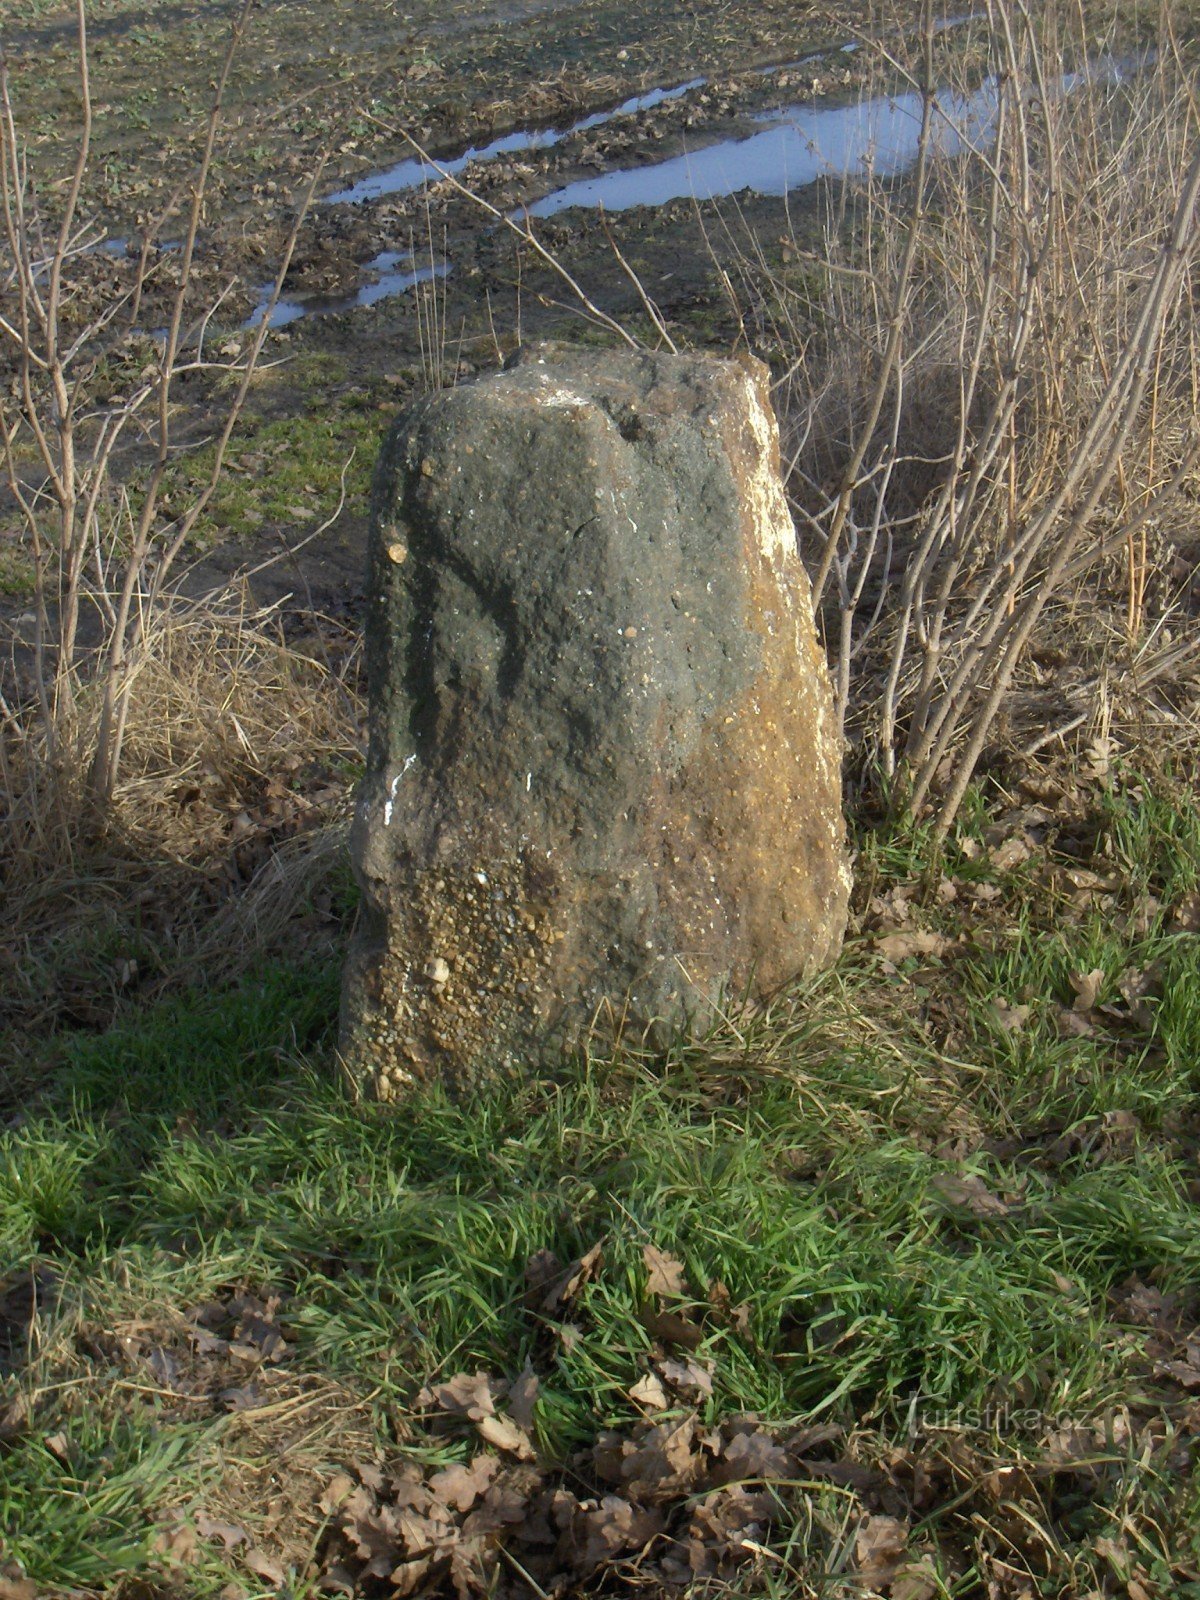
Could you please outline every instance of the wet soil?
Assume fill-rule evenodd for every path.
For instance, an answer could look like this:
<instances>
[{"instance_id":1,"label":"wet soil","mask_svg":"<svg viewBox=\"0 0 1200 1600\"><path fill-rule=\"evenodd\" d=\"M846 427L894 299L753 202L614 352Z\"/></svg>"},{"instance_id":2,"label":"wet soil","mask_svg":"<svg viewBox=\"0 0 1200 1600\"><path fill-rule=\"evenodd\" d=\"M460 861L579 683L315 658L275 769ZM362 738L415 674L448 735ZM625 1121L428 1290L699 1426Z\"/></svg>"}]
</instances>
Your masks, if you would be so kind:
<instances>
[{"instance_id":1,"label":"wet soil","mask_svg":"<svg viewBox=\"0 0 1200 1600\"><path fill-rule=\"evenodd\" d=\"M681 346L783 355L769 305L746 287L738 261L751 255L777 275L802 272L796 246L819 246L824 181L783 197L751 193L700 208L690 198L602 213L594 204L567 209L560 198L594 199L581 185L621 170L642 174L671 159L683 164L777 124L785 107L804 114L795 136L871 88L904 91L903 59L915 49L907 10L890 9L885 25L861 6L842 22L785 0L620 4L612 0L516 0L490 6L411 0L401 7L368 0L272 0L254 9L233 65L224 140L198 247L200 282L210 295L234 279L228 334L260 310L292 217L292 203L321 149L329 158L296 249L247 419L249 434L293 429L289 465L306 495L317 479L304 454L352 443L356 462L344 509L325 534L309 537L337 497L297 508L246 473L246 493L224 499L205 535L190 585L202 587L307 540L302 550L255 575L259 597L343 613L358 606L371 461L386 424L413 391L494 365L523 339L551 335L608 340L562 277L502 219L541 212L536 237L604 313L654 343L648 301ZM238 6L231 1L169 6L100 0L89 7L95 120L86 199L110 243L78 267L85 298L95 302L127 285L142 238L170 239L180 224L156 223L156 209L191 166L216 64ZM78 129L77 55L68 6L0 0L0 23L34 175L48 191ZM935 41L940 61L977 82L984 70L981 29L954 25ZM184 399L181 436L203 437L213 397L201 383ZM413 140L458 175L420 183ZM886 67L861 41L883 33L889 42ZM407 162L408 188L378 177ZM152 330L156 298L149 293L141 323ZM156 255L166 291L173 261Z\"/></svg>"},{"instance_id":2,"label":"wet soil","mask_svg":"<svg viewBox=\"0 0 1200 1600\"><path fill-rule=\"evenodd\" d=\"M627 4L612 0L511 0L482 7L458 0L268 0L252 11L231 72L225 145L220 158L221 209L245 211L274 197L269 189L308 171L318 150L331 150L330 188L407 151L401 129L408 128L434 148L609 105L668 80L733 72L801 55L840 38L836 24L789 0L698 0ZM95 123L90 195L113 222L154 206L189 165L211 95L212 80L239 4L228 0L162 7L136 0L96 0L89 8ZM79 77L72 7L8 0L0 9L0 28L14 77L18 119L30 138L34 168L47 176L57 170L79 127Z\"/></svg>"}]
</instances>

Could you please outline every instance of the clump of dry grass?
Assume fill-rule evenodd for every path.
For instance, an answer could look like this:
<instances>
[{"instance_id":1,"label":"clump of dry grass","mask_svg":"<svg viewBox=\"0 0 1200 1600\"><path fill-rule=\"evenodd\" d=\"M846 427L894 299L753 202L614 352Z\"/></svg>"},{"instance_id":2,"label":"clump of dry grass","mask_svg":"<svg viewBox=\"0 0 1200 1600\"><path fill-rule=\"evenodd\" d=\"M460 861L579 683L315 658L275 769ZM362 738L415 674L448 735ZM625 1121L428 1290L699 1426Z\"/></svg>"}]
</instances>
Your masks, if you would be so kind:
<instances>
[{"instance_id":1,"label":"clump of dry grass","mask_svg":"<svg viewBox=\"0 0 1200 1600\"><path fill-rule=\"evenodd\" d=\"M895 26L863 42L877 54L876 104L901 91L921 129L914 166L897 180L883 160L825 194L821 250L793 241L788 255L802 270L783 274L760 248L744 266L746 286L767 312L767 340L787 363L779 388L794 507L825 621L845 726L896 798L917 812L935 800L939 833L948 829L978 764L1011 719L1014 698L1084 660L1086 686L1066 721L1097 733L1096 708L1180 665L1168 629L1193 603L1187 545L1200 449L1195 423L1200 386L1194 297L1200 162L1196 158L1197 101L1166 9L1157 46L1096 37L1093 15L1033 14L1020 0L994 0L952 51L927 18L924 34L905 46Z\"/></svg>"},{"instance_id":2,"label":"clump of dry grass","mask_svg":"<svg viewBox=\"0 0 1200 1600\"><path fill-rule=\"evenodd\" d=\"M253 610L244 590L217 604L162 612L138 669L127 724L122 775L108 806L94 806L86 783L101 718L101 692L83 692L51 758L40 718L9 716L0 737L0 879L9 913L0 958L9 973L0 1014L28 1028L62 1017L85 1023L107 1022L121 996L187 977L208 982L229 980L271 951L336 929L346 873L344 849L351 787L361 746L362 717L356 637L340 630L325 662L288 646L278 614Z\"/></svg>"}]
</instances>

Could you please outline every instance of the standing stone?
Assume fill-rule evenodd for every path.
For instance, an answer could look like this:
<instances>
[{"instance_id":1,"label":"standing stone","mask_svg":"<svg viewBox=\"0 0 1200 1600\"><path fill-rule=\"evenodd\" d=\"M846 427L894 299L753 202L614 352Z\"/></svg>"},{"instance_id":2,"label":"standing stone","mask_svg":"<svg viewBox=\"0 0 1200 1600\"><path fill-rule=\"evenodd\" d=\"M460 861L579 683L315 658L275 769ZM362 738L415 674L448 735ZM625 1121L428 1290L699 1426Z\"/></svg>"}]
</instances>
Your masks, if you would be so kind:
<instances>
[{"instance_id":1,"label":"standing stone","mask_svg":"<svg viewBox=\"0 0 1200 1600\"><path fill-rule=\"evenodd\" d=\"M835 956L844 931L849 883L840 800L840 754L825 663L814 636L810 597L780 479L778 437L765 368L756 362L537 346L495 376L416 402L396 424L382 453L375 492L367 633L371 739L352 845L364 903L344 982L342 1052L352 1076L383 1099L435 1076L461 1086L480 1073L543 1064L592 1038L664 1038L705 1025L715 1007L766 994Z\"/></svg>"}]
</instances>

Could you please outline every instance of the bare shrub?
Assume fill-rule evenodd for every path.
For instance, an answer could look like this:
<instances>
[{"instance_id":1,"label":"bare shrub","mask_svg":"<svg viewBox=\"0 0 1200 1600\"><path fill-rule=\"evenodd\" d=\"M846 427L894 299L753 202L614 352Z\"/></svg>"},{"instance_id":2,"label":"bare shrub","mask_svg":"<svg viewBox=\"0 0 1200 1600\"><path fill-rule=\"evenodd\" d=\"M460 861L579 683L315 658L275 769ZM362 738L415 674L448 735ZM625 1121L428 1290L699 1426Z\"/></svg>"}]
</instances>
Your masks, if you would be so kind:
<instances>
[{"instance_id":1,"label":"bare shrub","mask_svg":"<svg viewBox=\"0 0 1200 1600\"><path fill-rule=\"evenodd\" d=\"M266 310L254 327L229 330L233 278L214 273L201 234L229 79L253 4L239 4L217 74L193 177L144 228L136 260L98 272L106 233L85 211L93 113L85 0L75 0L81 106L78 150L65 183L32 181L7 62L0 51L0 469L33 566L30 629L14 637L5 694L0 692L0 885L9 920L0 939L0 1028L39 1029L58 1020L104 1024L122 998L182 981L231 979L268 953L295 953L313 939L336 940L341 914L325 916L345 875L346 778L362 741L357 639L314 617L309 624L335 648L317 661L288 646L277 615L254 608L244 582L202 594L188 543L215 495L262 356L269 323L324 164L318 160L301 187Z\"/></svg>"},{"instance_id":2,"label":"bare shrub","mask_svg":"<svg viewBox=\"0 0 1200 1600\"><path fill-rule=\"evenodd\" d=\"M227 981L270 954L295 956L307 945L335 944L340 934L339 900L347 880L348 773L355 770L363 738L359 636L328 624L335 648L322 661L287 644L274 612L253 609L244 587L217 604L159 610L147 638L126 721L126 753L103 834L81 839L75 818L88 801L86 765L70 757L94 735L102 683L82 684L74 701L77 727L62 713L55 728L64 760L52 764L44 734L0 729L0 889L9 919L0 942L0 1026L38 1027L62 1015L79 1022L107 1021L121 997L191 980Z\"/></svg>"},{"instance_id":3,"label":"bare shrub","mask_svg":"<svg viewBox=\"0 0 1200 1600\"><path fill-rule=\"evenodd\" d=\"M1197 456L1194 285L1200 167L1195 96L1168 26L1156 52L1118 61L1078 26L1059 32L1017 0L990 0L984 64L952 86L938 80L930 15L914 63L875 38L879 93L906 91L921 127L916 163L900 180L866 173L828 191L824 249L794 248L809 270L799 286L764 272L764 256L743 260L743 273L769 307L773 338L793 356L780 387L794 507L832 639L840 714L878 762L885 783L899 802L919 810L936 794L938 831L948 830L1047 607L1112 558L1126 561L1127 631L1135 645L1143 623L1148 533L1185 494Z\"/></svg>"},{"instance_id":4,"label":"bare shrub","mask_svg":"<svg viewBox=\"0 0 1200 1600\"><path fill-rule=\"evenodd\" d=\"M85 0L75 0L82 125L64 197L48 203L32 181L20 136L7 59L0 50L0 187L5 255L0 261L0 351L8 380L0 390L0 441L4 478L21 517L33 564L33 637L26 650L39 723L34 731L24 706L1 706L10 738L31 737L53 768L86 760L87 780L80 804L104 812L117 788L135 687L150 654L159 609L173 600L172 582L179 558L214 494L263 349L268 322L324 163L317 161L297 207L267 311L253 330L216 338L215 326L233 286L230 281L206 298L197 269L198 243L229 78L254 0L243 0L217 75L194 177L147 228L136 270L127 290L93 305L80 267L104 241L104 231L81 211L90 156L92 102ZM180 389L184 383L204 384L217 409L203 433L180 431ZM172 471L204 452L200 488L176 506L168 493ZM158 247L172 222L183 228L176 250ZM165 325L152 335L138 330L150 311ZM85 686L93 720L85 735L81 699Z\"/></svg>"}]
</instances>

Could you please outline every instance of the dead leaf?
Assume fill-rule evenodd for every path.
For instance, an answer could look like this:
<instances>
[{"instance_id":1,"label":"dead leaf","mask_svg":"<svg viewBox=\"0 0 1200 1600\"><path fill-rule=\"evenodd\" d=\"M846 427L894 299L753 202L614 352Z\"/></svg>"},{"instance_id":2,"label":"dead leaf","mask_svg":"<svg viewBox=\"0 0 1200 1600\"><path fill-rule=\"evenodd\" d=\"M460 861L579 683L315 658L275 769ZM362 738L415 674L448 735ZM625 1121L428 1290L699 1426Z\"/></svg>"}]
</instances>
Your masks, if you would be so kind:
<instances>
[{"instance_id":1,"label":"dead leaf","mask_svg":"<svg viewBox=\"0 0 1200 1600\"><path fill-rule=\"evenodd\" d=\"M526 1298L528 1302L538 1302L562 1272L562 1263L553 1251L542 1248L529 1257L525 1267Z\"/></svg>"},{"instance_id":2,"label":"dead leaf","mask_svg":"<svg viewBox=\"0 0 1200 1600\"><path fill-rule=\"evenodd\" d=\"M926 1557L917 1562L906 1562L897 1572L891 1583L891 1600L930 1600L941 1591L941 1585L932 1562Z\"/></svg>"},{"instance_id":3,"label":"dead leaf","mask_svg":"<svg viewBox=\"0 0 1200 1600\"><path fill-rule=\"evenodd\" d=\"M797 1455L804 1454L824 1444L839 1440L844 1437L845 1429L837 1423L808 1424L788 1436L787 1447Z\"/></svg>"},{"instance_id":4,"label":"dead leaf","mask_svg":"<svg viewBox=\"0 0 1200 1600\"><path fill-rule=\"evenodd\" d=\"M260 1403L261 1396L256 1386L251 1384L244 1386L233 1386L222 1390L219 1395L220 1402L229 1410L234 1412L252 1410Z\"/></svg>"},{"instance_id":5,"label":"dead leaf","mask_svg":"<svg viewBox=\"0 0 1200 1600\"><path fill-rule=\"evenodd\" d=\"M750 1328L750 1307L745 1301L734 1306L730 1292L725 1284L717 1278L709 1286L708 1299L714 1313L730 1323L739 1333L746 1334Z\"/></svg>"},{"instance_id":6,"label":"dead leaf","mask_svg":"<svg viewBox=\"0 0 1200 1600\"><path fill-rule=\"evenodd\" d=\"M1019 835L1013 835L991 850L991 864L995 870L1002 872L1008 871L1030 858L1030 847L1025 838Z\"/></svg>"},{"instance_id":7,"label":"dead leaf","mask_svg":"<svg viewBox=\"0 0 1200 1600\"><path fill-rule=\"evenodd\" d=\"M1200 1366L1190 1361L1169 1360L1156 1363L1154 1370L1156 1375L1170 1377L1182 1387L1190 1391L1200 1388Z\"/></svg>"},{"instance_id":8,"label":"dead leaf","mask_svg":"<svg viewBox=\"0 0 1200 1600\"><path fill-rule=\"evenodd\" d=\"M1148 893L1144 893L1136 899L1129 913L1126 930L1138 939L1146 937L1159 919L1162 910L1161 903L1156 897Z\"/></svg>"},{"instance_id":9,"label":"dead leaf","mask_svg":"<svg viewBox=\"0 0 1200 1600\"><path fill-rule=\"evenodd\" d=\"M1162 997L1162 966L1160 962L1153 962L1143 968L1128 968L1118 978L1116 988L1129 1008L1130 1016L1139 1027L1149 1030L1153 1027L1155 1016L1154 1007L1147 1002Z\"/></svg>"},{"instance_id":10,"label":"dead leaf","mask_svg":"<svg viewBox=\"0 0 1200 1600\"><path fill-rule=\"evenodd\" d=\"M1050 1465L1061 1468L1072 1468L1087 1464L1096 1453L1097 1447L1095 1438L1081 1427L1068 1426L1051 1432L1046 1438L1043 1445L1043 1459Z\"/></svg>"},{"instance_id":11,"label":"dead leaf","mask_svg":"<svg viewBox=\"0 0 1200 1600\"><path fill-rule=\"evenodd\" d=\"M973 1216L981 1218L995 1218L1006 1216L1010 1209L1008 1204L990 1191L980 1178L973 1175L938 1174L933 1178L931 1186L949 1205L966 1210Z\"/></svg>"},{"instance_id":12,"label":"dead leaf","mask_svg":"<svg viewBox=\"0 0 1200 1600\"><path fill-rule=\"evenodd\" d=\"M318 1508L328 1515L332 1515L354 1491L356 1486L351 1478L345 1473L337 1473L329 1481L318 1502Z\"/></svg>"},{"instance_id":13,"label":"dead leaf","mask_svg":"<svg viewBox=\"0 0 1200 1600\"><path fill-rule=\"evenodd\" d=\"M196 1529L202 1538L219 1540L226 1549L233 1549L249 1540L244 1529L232 1524L208 1517L204 1512L197 1512L195 1519Z\"/></svg>"},{"instance_id":14,"label":"dead leaf","mask_svg":"<svg viewBox=\"0 0 1200 1600\"><path fill-rule=\"evenodd\" d=\"M658 1423L642 1433L635 1447L624 1452L620 1462L620 1473L629 1491L636 1499L659 1498L667 1491L674 1492L694 1481L701 1460L693 1448L696 1426L692 1415L681 1420Z\"/></svg>"},{"instance_id":15,"label":"dead leaf","mask_svg":"<svg viewBox=\"0 0 1200 1600\"><path fill-rule=\"evenodd\" d=\"M228 1340L198 1328L191 1331L188 1336L193 1343L197 1354L224 1355L230 1348Z\"/></svg>"},{"instance_id":16,"label":"dead leaf","mask_svg":"<svg viewBox=\"0 0 1200 1600\"><path fill-rule=\"evenodd\" d=\"M602 1262L602 1246L599 1242L563 1270L551 1251L538 1251L526 1265L526 1302L531 1310L554 1315L570 1304L584 1287L596 1274Z\"/></svg>"},{"instance_id":17,"label":"dead leaf","mask_svg":"<svg viewBox=\"0 0 1200 1600\"><path fill-rule=\"evenodd\" d=\"M602 1247L598 1242L568 1267L557 1295L558 1305L567 1304L576 1297L582 1287L594 1277L602 1261Z\"/></svg>"},{"instance_id":18,"label":"dead leaf","mask_svg":"<svg viewBox=\"0 0 1200 1600\"><path fill-rule=\"evenodd\" d=\"M1057 1032L1063 1037L1094 1037L1096 1029L1087 1017L1076 1011L1069 1010L1063 1006L1057 1006L1052 1014Z\"/></svg>"},{"instance_id":19,"label":"dead leaf","mask_svg":"<svg viewBox=\"0 0 1200 1600\"><path fill-rule=\"evenodd\" d=\"M1193 890L1182 898L1174 910L1172 918L1172 926L1175 931L1194 933L1200 931L1200 890Z\"/></svg>"},{"instance_id":20,"label":"dead leaf","mask_svg":"<svg viewBox=\"0 0 1200 1600\"><path fill-rule=\"evenodd\" d=\"M1095 1553L1110 1564L1118 1578L1122 1577L1128 1570L1130 1563L1128 1550L1109 1537L1101 1535L1092 1542Z\"/></svg>"},{"instance_id":21,"label":"dead leaf","mask_svg":"<svg viewBox=\"0 0 1200 1600\"><path fill-rule=\"evenodd\" d=\"M1002 1000L995 1000L993 1004L993 1010L1002 1027L1009 1033L1021 1032L1028 1020L1031 1010L1029 1004L1011 1005Z\"/></svg>"},{"instance_id":22,"label":"dead leaf","mask_svg":"<svg viewBox=\"0 0 1200 1600\"><path fill-rule=\"evenodd\" d=\"M1090 869L1077 867L1064 868L1064 875L1073 886L1087 892L1112 892L1122 887L1122 878L1116 874L1101 875Z\"/></svg>"},{"instance_id":23,"label":"dead leaf","mask_svg":"<svg viewBox=\"0 0 1200 1600\"><path fill-rule=\"evenodd\" d=\"M971 899L978 903L991 903L1001 898L1003 892L999 885L988 882L980 882L969 885L968 891Z\"/></svg>"},{"instance_id":24,"label":"dead leaf","mask_svg":"<svg viewBox=\"0 0 1200 1600\"><path fill-rule=\"evenodd\" d=\"M20 1438L27 1430L32 1408L29 1398L26 1394L19 1392L0 1405L0 1443L14 1441Z\"/></svg>"},{"instance_id":25,"label":"dead leaf","mask_svg":"<svg viewBox=\"0 0 1200 1600\"><path fill-rule=\"evenodd\" d=\"M899 1570L907 1545L908 1531L905 1525L893 1517L883 1516L870 1516L860 1529L856 1538L855 1551L856 1562L864 1582L874 1588L891 1582Z\"/></svg>"},{"instance_id":26,"label":"dead leaf","mask_svg":"<svg viewBox=\"0 0 1200 1600\"><path fill-rule=\"evenodd\" d=\"M37 1585L28 1579L16 1579L0 1576L0 1600L39 1600L39 1593Z\"/></svg>"},{"instance_id":27,"label":"dead leaf","mask_svg":"<svg viewBox=\"0 0 1200 1600\"><path fill-rule=\"evenodd\" d=\"M721 1477L726 1481L752 1479L775 1480L787 1478L794 1475L794 1458L766 1430L755 1430L736 1434L728 1443L723 1452Z\"/></svg>"},{"instance_id":28,"label":"dead leaf","mask_svg":"<svg viewBox=\"0 0 1200 1600\"><path fill-rule=\"evenodd\" d=\"M1178 1296L1174 1294L1165 1294L1155 1287L1146 1285L1136 1277L1124 1284L1116 1306L1133 1321L1151 1327L1168 1328L1171 1324L1171 1318L1178 1305Z\"/></svg>"},{"instance_id":29,"label":"dead leaf","mask_svg":"<svg viewBox=\"0 0 1200 1600\"><path fill-rule=\"evenodd\" d=\"M683 1361L667 1359L658 1363L658 1370L662 1377L686 1399L697 1402L710 1398L713 1392L713 1381L711 1368L702 1365L693 1359L689 1358Z\"/></svg>"},{"instance_id":30,"label":"dead leaf","mask_svg":"<svg viewBox=\"0 0 1200 1600\"><path fill-rule=\"evenodd\" d=\"M952 946L951 940L930 930L916 929L892 933L876 939L876 947L886 959L894 963L916 956L927 956L942 957Z\"/></svg>"},{"instance_id":31,"label":"dead leaf","mask_svg":"<svg viewBox=\"0 0 1200 1600\"><path fill-rule=\"evenodd\" d=\"M447 1381L427 1387L418 1394L414 1403L418 1409L431 1409L434 1405L447 1412L465 1417L475 1423L495 1414L493 1379L485 1371L477 1371L474 1375L463 1373L456 1374Z\"/></svg>"},{"instance_id":32,"label":"dead leaf","mask_svg":"<svg viewBox=\"0 0 1200 1600\"><path fill-rule=\"evenodd\" d=\"M187 1385L180 1386L180 1367L178 1359L172 1352L159 1348L150 1349L145 1359L148 1366L161 1387L178 1392L184 1392Z\"/></svg>"},{"instance_id":33,"label":"dead leaf","mask_svg":"<svg viewBox=\"0 0 1200 1600\"><path fill-rule=\"evenodd\" d=\"M694 1350L705 1340L703 1330L680 1312L662 1310L648 1303L643 1305L641 1315L642 1324L652 1336L666 1344Z\"/></svg>"},{"instance_id":34,"label":"dead leaf","mask_svg":"<svg viewBox=\"0 0 1200 1600\"><path fill-rule=\"evenodd\" d=\"M578 1519L583 1537L579 1558L582 1570L589 1571L618 1556L643 1548L663 1530L663 1516L658 1510L635 1507L620 1497L610 1495L604 1497L594 1509L583 1510Z\"/></svg>"},{"instance_id":35,"label":"dead leaf","mask_svg":"<svg viewBox=\"0 0 1200 1600\"><path fill-rule=\"evenodd\" d=\"M527 1434L510 1418L496 1415L484 1416L477 1423L478 1431L484 1440L499 1449L512 1454L525 1461L535 1460L536 1453Z\"/></svg>"},{"instance_id":36,"label":"dead leaf","mask_svg":"<svg viewBox=\"0 0 1200 1600\"><path fill-rule=\"evenodd\" d=\"M672 1299L686 1296L685 1269L681 1261L649 1244L643 1251L643 1258L648 1271L648 1293Z\"/></svg>"},{"instance_id":37,"label":"dead leaf","mask_svg":"<svg viewBox=\"0 0 1200 1600\"><path fill-rule=\"evenodd\" d=\"M414 1561L400 1563L389 1574L378 1574L389 1578L393 1594L400 1596L410 1596L418 1593L432 1569L433 1565L433 1558L425 1558Z\"/></svg>"},{"instance_id":38,"label":"dead leaf","mask_svg":"<svg viewBox=\"0 0 1200 1600\"><path fill-rule=\"evenodd\" d=\"M255 1307L247 1309L239 1321L237 1332L237 1343L254 1346L266 1361L279 1362L287 1352L288 1347L280 1327L271 1317L275 1302L270 1302L261 1311Z\"/></svg>"},{"instance_id":39,"label":"dead leaf","mask_svg":"<svg viewBox=\"0 0 1200 1600\"><path fill-rule=\"evenodd\" d=\"M665 1410L669 1403L664 1387L660 1379L654 1373L647 1373L627 1391L627 1396L637 1404L649 1410Z\"/></svg>"},{"instance_id":40,"label":"dead leaf","mask_svg":"<svg viewBox=\"0 0 1200 1600\"><path fill-rule=\"evenodd\" d=\"M603 1482L610 1484L620 1484L624 1479L623 1463L627 1455L632 1453L635 1447L628 1436L612 1430L603 1430L596 1438L592 1447L593 1464L597 1477Z\"/></svg>"},{"instance_id":41,"label":"dead leaf","mask_svg":"<svg viewBox=\"0 0 1200 1600\"><path fill-rule=\"evenodd\" d=\"M286 1574L282 1566L259 1547L253 1547L242 1554L241 1559L243 1564L257 1576L278 1587L282 1587L286 1581Z\"/></svg>"},{"instance_id":42,"label":"dead leaf","mask_svg":"<svg viewBox=\"0 0 1200 1600\"><path fill-rule=\"evenodd\" d=\"M1088 774L1099 781L1108 777L1112 758L1118 752L1120 747L1117 741L1101 734L1085 749L1088 762Z\"/></svg>"},{"instance_id":43,"label":"dead leaf","mask_svg":"<svg viewBox=\"0 0 1200 1600\"><path fill-rule=\"evenodd\" d=\"M1072 1009L1079 1014L1084 1014L1094 1009L1105 981L1104 969L1094 969L1087 973L1069 974L1069 980L1076 997Z\"/></svg>"},{"instance_id":44,"label":"dead leaf","mask_svg":"<svg viewBox=\"0 0 1200 1600\"><path fill-rule=\"evenodd\" d=\"M440 1501L461 1513L467 1513L486 1492L499 1469L500 1463L496 1457L482 1452L474 1457L469 1468L456 1463L429 1478L428 1488Z\"/></svg>"},{"instance_id":45,"label":"dead leaf","mask_svg":"<svg viewBox=\"0 0 1200 1600\"><path fill-rule=\"evenodd\" d=\"M195 1559L197 1547L197 1533L194 1527L185 1522L162 1530L154 1537L153 1548L156 1554L175 1564L187 1564ZM3 1586L0 1581L0 1600L5 1600Z\"/></svg>"}]
</instances>

